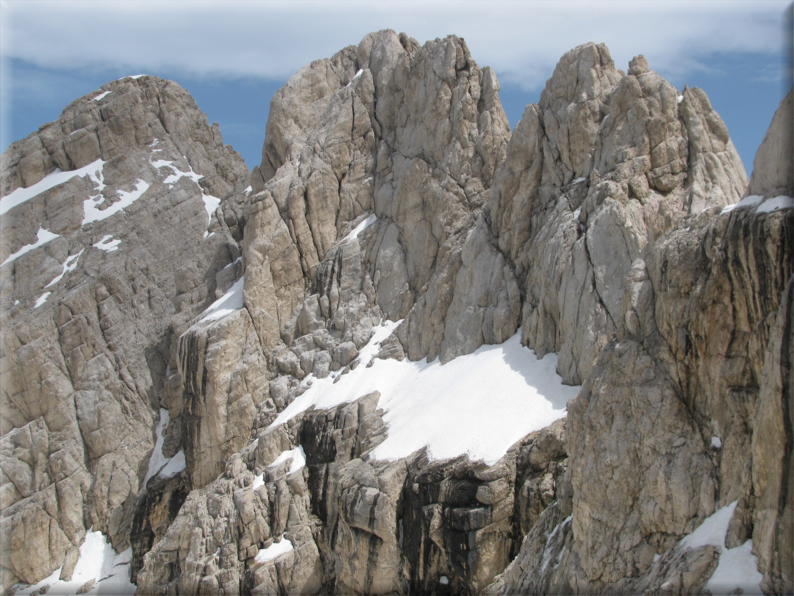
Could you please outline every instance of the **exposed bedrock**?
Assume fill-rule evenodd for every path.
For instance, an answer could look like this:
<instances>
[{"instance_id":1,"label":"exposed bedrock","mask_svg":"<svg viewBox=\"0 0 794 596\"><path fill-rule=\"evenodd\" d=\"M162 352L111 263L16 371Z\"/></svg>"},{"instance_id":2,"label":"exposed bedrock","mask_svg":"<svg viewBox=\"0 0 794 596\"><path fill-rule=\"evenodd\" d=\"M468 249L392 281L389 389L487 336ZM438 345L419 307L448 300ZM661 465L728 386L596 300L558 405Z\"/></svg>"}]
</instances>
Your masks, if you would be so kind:
<instances>
[{"instance_id":1,"label":"exposed bedrock","mask_svg":"<svg viewBox=\"0 0 794 596\"><path fill-rule=\"evenodd\" d=\"M2 508L0 558L3 589L17 582L35 583L69 560L73 565L87 529L104 532L119 552L128 546L132 513L154 445L154 427L169 368L176 368L174 339L215 296L216 273L240 254L247 170L239 155L223 143L217 126L211 128L187 92L171 82L148 76L117 80L67 106L59 119L13 145L2 155L3 212L0 238L2 326L0 421ZM52 187L53 175L67 182Z\"/></svg>"},{"instance_id":2,"label":"exposed bedrock","mask_svg":"<svg viewBox=\"0 0 794 596\"><path fill-rule=\"evenodd\" d=\"M3 385L0 447L3 587L40 580L65 563L63 577L71 574L82 539L90 527L108 534L117 550L132 546L132 575L141 593L271 594L304 593L694 593L704 590L729 549L753 551L766 593L792 591L792 340L794 212L791 208L790 95L783 101L758 154L751 184L722 122L700 89L675 90L639 56L618 71L604 45L584 44L563 56L540 97L510 134L493 70L476 66L463 40L453 36L420 45L405 35L383 30L299 71L273 98L260 165L250 174L181 88L153 77L118 80L68 106L60 119L12 146L3 157L3 198L90 164L88 169L7 209L0 241ZM556 352L559 376L581 389L562 420L521 438L492 466L462 455L435 461L426 447L393 462L372 456L389 433L379 391L367 388L340 405L296 411L295 402L319 383L343 382L382 359L448 362L520 332L523 343L541 356ZM724 543L687 548L682 541L718 511L731 513ZM373 352L371 341L386 320L403 322Z\"/></svg>"}]
</instances>

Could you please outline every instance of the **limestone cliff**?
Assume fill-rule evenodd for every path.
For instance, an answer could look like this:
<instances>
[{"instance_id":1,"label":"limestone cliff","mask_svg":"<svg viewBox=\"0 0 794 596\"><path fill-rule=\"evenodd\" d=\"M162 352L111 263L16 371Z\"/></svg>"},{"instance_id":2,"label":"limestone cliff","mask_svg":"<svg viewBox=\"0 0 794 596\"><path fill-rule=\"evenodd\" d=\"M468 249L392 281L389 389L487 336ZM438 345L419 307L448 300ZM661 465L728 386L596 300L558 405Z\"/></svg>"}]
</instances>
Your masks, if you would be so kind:
<instances>
[{"instance_id":1,"label":"limestone cliff","mask_svg":"<svg viewBox=\"0 0 794 596\"><path fill-rule=\"evenodd\" d=\"M223 143L217 126L210 127L188 93L172 82L146 76L110 82L97 92L74 101L57 120L10 147L3 156L2 238L0 242L0 298L2 309L0 483L2 495L2 580L4 588L17 582L35 583L65 562L77 560L77 550L89 528L107 533L117 550L127 549L134 502L143 487L161 401L166 400L168 371L176 367L176 338L225 284L231 269L222 270L241 254L237 242L242 237L247 170L240 156Z\"/></svg>"},{"instance_id":2,"label":"limestone cliff","mask_svg":"<svg viewBox=\"0 0 794 596\"><path fill-rule=\"evenodd\" d=\"M725 127L701 89L675 90L638 55L623 73L603 45L584 44L563 56L536 105L529 105L512 135L500 103L495 73L474 63L464 41L454 36L420 45L405 35L383 30L298 72L273 98L260 165L249 174L181 88L153 77L121 79L71 104L59 120L11 147L3 157L3 234L0 247L3 312L2 394L3 587L38 581L61 565L67 580L86 529L103 530L119 551L131 545L131 577L142 593L628 593L713 591L726 562L745 552L765 593L792 591L791 359L794 252L790 141L791 94L784 100L760 149L750 184ZM410 366L420 377L460 362L484 362L484 344L504 344L520 330L524 346L502 359L515 372L536 354L557 365L558 380L545 385L549 409L578 393L566 410L513 438L492 459L469 456L485 438L472 435L469 448L439 459L428 443L386 457L398 432L392 377ZM498 397L487 385L472 403L460 386L460 408L499 410ZM720 545L696 541L718 518L726 521ZM418 436L430 414L423 406L409 418ZM433 385L423 405L429 411L445 387ZM39 544L38 558L25 555L22 544Z\"/></svg>"}]
</instances>

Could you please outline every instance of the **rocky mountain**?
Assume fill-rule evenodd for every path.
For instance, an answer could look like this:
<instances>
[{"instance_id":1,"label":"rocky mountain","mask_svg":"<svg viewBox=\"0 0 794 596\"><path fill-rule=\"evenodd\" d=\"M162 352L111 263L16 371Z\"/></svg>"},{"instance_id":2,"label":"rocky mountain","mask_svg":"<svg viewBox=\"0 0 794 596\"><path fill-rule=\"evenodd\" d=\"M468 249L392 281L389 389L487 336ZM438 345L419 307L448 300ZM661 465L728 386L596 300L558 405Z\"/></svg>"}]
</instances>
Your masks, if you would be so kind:
<instances>
[{"instance_id":1,"label":"rocky mountain","mask_svg":"<svg viewBox=\"0 0 794 596\"><path fill-rule=\"evenodd\" d=\"M405 35L384 30L301 70L273 97L260 165L251 174L183 89L155 77L124 78L72 103L57 121L11 146L2 158L0 299L2 307L0 480L3 589L78 587L91 593L113 582L140 593L593 593L792 592L792 559L792 309L794 305L794 175L791 156L792 93L784 99L758 152L750 182L720 118L701 89L675 90L638 55L623 73L603 45L585 44L563 55L540 98L511 132L499 100L496 74L475 64L464 41L454 36L420 45ZM88 578L88 546L109 539L109 568Z\"/></svg>"}]
</instances>

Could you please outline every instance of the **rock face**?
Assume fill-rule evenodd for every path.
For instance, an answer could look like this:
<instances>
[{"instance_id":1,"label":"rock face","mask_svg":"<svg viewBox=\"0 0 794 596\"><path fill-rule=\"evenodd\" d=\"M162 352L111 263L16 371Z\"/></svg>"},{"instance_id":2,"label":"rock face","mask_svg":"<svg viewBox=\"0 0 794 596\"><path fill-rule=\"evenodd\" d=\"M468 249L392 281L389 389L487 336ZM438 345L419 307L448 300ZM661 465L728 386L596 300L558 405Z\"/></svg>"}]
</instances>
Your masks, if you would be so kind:
<instances>
[{"instance_id":1,"label":"rock face","mask_svg":"<svg viewBox=\"0 0 794 596\"><path fill-rule=\"evenodd\" d=\"M176 340L188 322L215 298L216 273L240 254L236 238L241 240L247 169L238 154L223 144L217 126L210 128L190 96L174 83L147 76L117 80L69 105L59 119L13 145L3 156L2 239L0 243L0 299L2 303L2 401L0 405L2 513L2 580L4 588L19 581L34 583L60 566L68 553L76 552L90 526L107 534L118 551L127 547L132 513L154 445L154 419L165 393L164 381L176 366ZM21 248L37 243L43 235L55 238L15 258Z\"/></svg>"},{"instance_id":2,"label":"rock face","mask_svg":"<svg viewBox=\"0 0 794 596\"><path fill-rule=\"evenodd\" d=\"M766 593L792 590L791 403L794 211L778 195L791 192L784 101L760 150L750 186L724 125L701 89L675 90L638 55L625 73L616 69L605 45L585 44L564 55L542 94L511 135L492 70L476 66L463 41L454 36L420 45L405 35L383 30L298 72L273 98L261 163L249 177L239 157L223 144L182 89L153 77L122 79L70 105L59 120L11 147L3 157L4 231L0 247L3 307L3 586L39 580L64 562L67 575L88 526L109 534L117 550L132 546L131 575L141 593L590 593L697 592L708 588L728 550L752 551ZM390 435L388 398L359 388L344 403L306 408L301 400L319 382L334 384L383 360L447 362L522 332L523 343L540 355L558 353L557 373L580 389L565 418L520 439L496 462L472 461L467 454L438 461L427 447L393 460L376 459L374 452ZM688 549L686 537L726 510L731 518L721 542ZM54 167L79 173L23 202L12 190L54 180ZM372 344L383 320L401 321L392 334ZM34 556L25 555L22 544L40 545Z\"/></svg>"},{"instance_id":3,"label":"rock face","mask_svg":"<svg viewBox=\"0 0 794 596\"><path fill-rule=\"evenodd\" d=\"M790 92L782 99L771 124L755 157L753 172L747 194L773 197L779 195L794 196L794 167L790 158L794 152L794 95L794 91Z\"/></svg>"}]
</instances>

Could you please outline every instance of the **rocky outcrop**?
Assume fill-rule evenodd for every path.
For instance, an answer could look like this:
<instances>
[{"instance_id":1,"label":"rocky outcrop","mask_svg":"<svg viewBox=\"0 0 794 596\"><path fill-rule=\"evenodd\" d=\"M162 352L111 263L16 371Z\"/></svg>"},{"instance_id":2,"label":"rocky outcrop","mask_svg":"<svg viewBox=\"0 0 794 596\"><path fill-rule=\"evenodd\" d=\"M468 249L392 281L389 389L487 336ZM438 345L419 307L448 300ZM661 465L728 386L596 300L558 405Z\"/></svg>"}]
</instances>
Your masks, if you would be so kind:
<instances>
[{"instance_id":1,"label":"rocky outcrop","mask_svg":"<svg viewBox=\"0 0 794 596\"><path fill-rule=\"evenodd\" d=\"M772 197L780 195L794 196L794 167L790 158L794 153L794 95L794 91L790 91L783 99L775 113L771 124L756 154L753 164L753 173L746 194Z\"/></svg>"},{"instance_id":2,"label":"rocky outcrop","mask_svg":"<svg viewBox=\"0 0 794 596\"><path fill-rule=\"evenodd\" d=\"M569 404L567 476L572 496L544 512L535 528L528 532L518 557L490 589L528 593L561 592L634 592L702 589L717 566L720 549L685 551L678 542L715 511L737 501L724 546L733 549L749 541L764 577L763 589L770 592L790 590L791 574L778 553L791 552L782 528L791 526L783 470L787 465L785 413L791 392L779 381L786 373L786 339L779 335L789 319L787 302L794 266L791 260L794 213L773 203L745 202L739 206L678 215L667 232L646 243L631 264L626 284L619 293L623 324L601 350L577 398ZM770 407L778 413L772 424ZM760 395L775 396L762 403Z\"/></svg>"},{"instance_id":3,"label":"rocky outcrop","mask_svg":"<svg viewBox=\"0 0 794 596\"><path fill-rule=\"evenodd\" d=\"M685 89L681 94L649 68L641 55L631 62L628 76L616 69L604 45L586 44L564 55L542 94L539 105L529 105L511 138L504 167L498 171L489 201L492 225L500 249L515 263L517 280L525 297L522 309L522 332L525 343L539 353L559 352L561 376L577 385L588 376L603 346L613 337L635 332L633 314L622 309L627 280L638 272L633 268L642 251L685 215L700 213L707 206L721 206L739 201L748 181L725 127L700 89Z\"/></svg>"},{"instance_id":4,"label":"rocky outcrop","mask_svg":"<svg viewBox=\"0 0 794 596\"><path fill-rule=\"evenodd\" d=\"M492 70L477 67L462 40L451 37L421 46L405 36L385 31L367 36L357 48L347 48L329 60L316 61L296 75L275 95L260 167L254 171L251 217L246 236L246 301L264 346L274 347L286 322L299 310L304 293L331 247L349 230L348 224L371 212L377 219L363 259L376 304L390 320L407 318L403 342L411 359L442 354L442 361L473 350L486 341L500 342L513 334L518 317L518 289L508 265L493 247L485 225L474 226L496 171L503 160L510 129L498 99L498 84ZM493 271L492 278L474 274L483 266ZM324 316L335 318L335 310Z\"/></svg>"},{"instance_id":5,"label":"rocky outcrop","mask_svg":"<svg viewBox=\"0 0 794 596\"><path fill-rule=\"evenodd\" d=\"M164 394L164 380L176 366L175 336L215 297L216 273L240 254L236 243L242 236L247 171L239 155L223 144L217 126L211 128L188 94L174 83L147 76L117 80L69 105L59 119L13 145L3 155L2 239L0 243L0 299L2 303L2 399L0 403L2 514L2 581L4 588L19 581L33 583L60 566L67 555L75 554L90 526L107 534L118 551L127 546L134 503L140 491L153 445L154 415Z\"/></svg>"},{"instance_id":6,"label":"rocky outcrop","mask_svg":"<svg viewBox=\"0 0 794 596\"><path fill-rule=\"evenodd\" d=\"M8 150L4 191L39 183L55 167L90 168L12 208L0 249L15 265L3 265L4 373L2 458L5 533L4 583L35 580L67 559L66 574L89 521L110 535L117 549L132 545L132 574L141 593L597 593L694 592L705 590L730 549L754 553L766 592L791 590L791 327L794 213L783 198L786 161L776 161L786 119L776 115L750 188L724 125L701 89L676 90L637 56L622 73L603 45L585 44L564 55L536 105L530 105L511 136L492 70L476 66L461 38L450 37L420 45L404 35L385 30L301 70L274 96L261 160L246 190L242 168L181 89L155 78L123 79L70 106L61 120ZM374 456L390 437L388 398L347 380L387 359L444 363L513 337L520 328L523 343L539 354L558 353L558 373L581 388L565 418L526 436L486 463L464 454L437 460L427 446L387 461ZM715 512L730 522L717 544L686 544ZM309 407L302 399L338 382L351 389L344 399ZM33 557L20 554L27 542L43 546ZM176 222L187 231L178 238L164 230ZM14 256L21 246L41 241L27 253Z\"/></svg>"}]
</instances>

